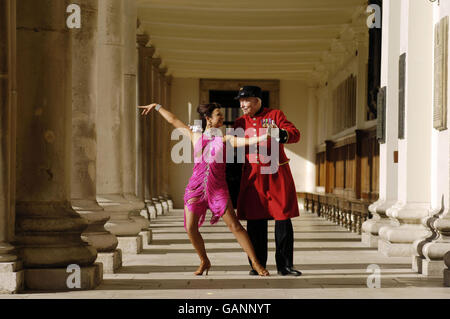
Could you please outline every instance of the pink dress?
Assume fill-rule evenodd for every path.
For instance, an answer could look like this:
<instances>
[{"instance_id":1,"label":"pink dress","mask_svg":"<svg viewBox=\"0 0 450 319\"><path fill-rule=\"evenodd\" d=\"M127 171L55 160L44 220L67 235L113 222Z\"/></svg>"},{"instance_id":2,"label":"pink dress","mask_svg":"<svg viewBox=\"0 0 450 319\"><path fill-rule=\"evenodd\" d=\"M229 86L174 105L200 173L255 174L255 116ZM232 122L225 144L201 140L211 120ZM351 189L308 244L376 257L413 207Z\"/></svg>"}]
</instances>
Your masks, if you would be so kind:
<instances>
[{"instance_id":1,"label":"pink dress","mask_svg":"<svg viewBox=\"0 0 450 319\"><path fill-rule=\"evenodd\" d=\"M228 187L226 181L225 144L222 137L209 137L203 134L194 147L194 166L193 173L186 188L184 199L184 203L188 210L196 214L200 217L198 226L201 227L205 219L208 207L212 213L210 223L215 224L225 212L229 196ZM186 211L185 209L184 222L184 226L186 229Z\"/></svg>"}]
</instances>

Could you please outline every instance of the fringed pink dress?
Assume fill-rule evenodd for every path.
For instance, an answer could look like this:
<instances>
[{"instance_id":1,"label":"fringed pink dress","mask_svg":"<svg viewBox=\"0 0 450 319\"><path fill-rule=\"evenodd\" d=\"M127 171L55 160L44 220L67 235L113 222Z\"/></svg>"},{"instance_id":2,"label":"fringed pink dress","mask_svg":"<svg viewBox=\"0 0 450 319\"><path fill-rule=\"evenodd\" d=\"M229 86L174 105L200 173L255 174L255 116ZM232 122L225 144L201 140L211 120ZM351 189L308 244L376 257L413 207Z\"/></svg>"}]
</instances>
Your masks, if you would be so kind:
<instances>
[{"instance_id":1,"label":"fringed pink dress","mask_svg":"<svg viewBox=\"0 0 450 319\"><path fill-rule=\"evenodd\" d=\"M194 166L193 173L186 188L184 199L184 203L188 210L200 217L198 226L201 227L205 219L208 207L212 213L210 223L215 224L225 212L229 196L228 187L226 181L225 146L222 137L209 137L204 133L194 146ZM186 229L186 211L185 209L184 222L184 226Z\"/></svg>"}]
</instances>

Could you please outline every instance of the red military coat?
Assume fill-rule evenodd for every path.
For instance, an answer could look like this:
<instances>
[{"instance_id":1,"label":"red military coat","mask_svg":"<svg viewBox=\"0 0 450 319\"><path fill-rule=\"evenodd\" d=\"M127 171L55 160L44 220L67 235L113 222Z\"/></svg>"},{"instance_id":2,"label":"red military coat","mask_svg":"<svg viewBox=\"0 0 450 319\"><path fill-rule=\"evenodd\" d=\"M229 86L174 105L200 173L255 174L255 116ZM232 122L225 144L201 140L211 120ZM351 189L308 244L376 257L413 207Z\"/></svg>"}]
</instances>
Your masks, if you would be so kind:
<instances>
[{"instance_id":1,"label":"red military coat","mask_svg":"<svg viewBox=\"0 0 450 319\"><path fill-rule=\"evenodd\" d=\"M261 154L255 154L254 151L249 153L249 147L246 148L245 157L245 162L243 166L240 188L237 205L237 215L240 220L250 220L267 219L284 220L299 216L299 211L295 186L289 165L289 160L284 151L284 145L279 143L279 152L278 171L273 174L261 174L261 166L270 166L270 163L264 164ZM282 111L268 108L264 108L261 112L253 117L245 115L236 120L234 128L243 128L246 132L246 137L258 136L264 132L260 130L269 120L274 121L277 127L288 132L288 139L287 143L297 143L300 139L300 132L292 123L288 121Z\"/></svg>"}]
</instances>

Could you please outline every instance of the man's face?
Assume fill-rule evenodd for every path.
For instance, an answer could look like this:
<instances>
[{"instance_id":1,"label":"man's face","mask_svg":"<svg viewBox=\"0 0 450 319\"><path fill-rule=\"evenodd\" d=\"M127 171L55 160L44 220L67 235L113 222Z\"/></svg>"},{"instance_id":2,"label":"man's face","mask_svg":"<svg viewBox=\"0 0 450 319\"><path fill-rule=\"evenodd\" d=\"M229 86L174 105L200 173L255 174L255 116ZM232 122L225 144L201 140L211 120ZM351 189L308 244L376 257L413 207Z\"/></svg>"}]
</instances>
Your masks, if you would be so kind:
<instances>
[{"instance_id":1,"label":"man's face","mask_svg":"<svg viewBox=\"0 0 450 319\"><path fill-rule=\"evenodd\" d=\"M258 99L259 98L252 97L249 97L245 98L240 98L240 106L243 111L244 115L254 116L255 113L260 109L261 105Z\"/></svg>"}]
</instances>

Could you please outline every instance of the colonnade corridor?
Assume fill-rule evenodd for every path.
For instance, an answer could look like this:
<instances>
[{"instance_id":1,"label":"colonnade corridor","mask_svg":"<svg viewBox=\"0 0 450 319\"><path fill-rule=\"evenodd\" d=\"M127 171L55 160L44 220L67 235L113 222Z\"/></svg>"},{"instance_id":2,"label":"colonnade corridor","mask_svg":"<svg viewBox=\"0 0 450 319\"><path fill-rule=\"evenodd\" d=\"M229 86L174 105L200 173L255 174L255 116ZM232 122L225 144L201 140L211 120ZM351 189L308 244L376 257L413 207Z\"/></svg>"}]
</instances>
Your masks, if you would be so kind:
<instances>
[{"instance_id":1,"label":"colonnade corridor","mask_svg":"<svg viewBox=\"0 0 450 319\"><path fill-rule=\"evenodd\" d=\"M142 253L123 255L123 267L114 274L104 274L102 284L94 290L56 293L31 293L12 295L0 295L0 298L102 298L195 299L200 298L205 299L246 298L258 299L357 298L403 298L407 299L422 298L450 298L447 288L443 287L442 278L432 279L411 271L411 257L386 257L374 248L368 248L361 243L360 235L353 233L331 222L303 210L300 217L293 219L295 242L294 247L294 265L304 273L299 277L284 277L277 275L275 265L274 223L269 221L269 247L268 268L272 277L266 278L249 276L246 256L222 220L212 227L206 220L201 230L212 265L208 276L196 276L192 274L198 268L198 258L188 238L183 226L183 210L175 209L168 213L151 220L152 244L145 243ZM372 264L379 265L381 276L381 288L367 288L367 279L372 273L367 273L367 267Z\"/></svg>"}]
</instances>

